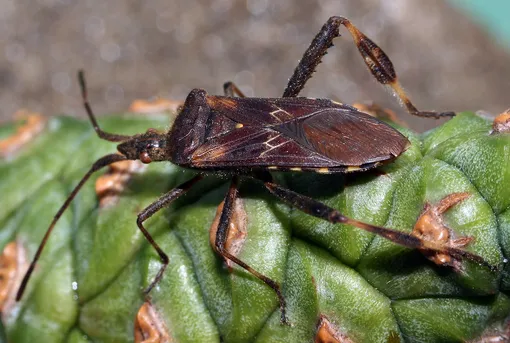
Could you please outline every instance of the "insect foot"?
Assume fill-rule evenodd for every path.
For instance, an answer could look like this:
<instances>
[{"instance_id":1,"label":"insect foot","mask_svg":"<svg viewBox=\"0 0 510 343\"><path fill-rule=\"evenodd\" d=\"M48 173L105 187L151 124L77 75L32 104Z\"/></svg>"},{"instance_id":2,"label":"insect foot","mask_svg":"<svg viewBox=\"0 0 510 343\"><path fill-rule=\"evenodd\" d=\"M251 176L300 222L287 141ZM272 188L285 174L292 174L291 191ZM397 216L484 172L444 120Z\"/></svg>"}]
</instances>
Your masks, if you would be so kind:
<instances>
[{"instance_id":1,"label":"insect foot","mask_svg":"<svg viewBox=\"0 0 510 343\"><path fill-rule=\"evenodd\" d=\"M463 248L469 244L474 238L468 237L452 238L452 231L444 224L443 214L452 207L470 197L470 193L453 193L443 198L438 204L434 205L426 203L424 208L414 227L413 232L414 235L426 241L442 244L446 247L457 248ZM419 249L427 258L438 265L451 267L458 272L462 271L462 267L459 259L451 256L447 251L443 252L439 251L433 251L426 249Z\"/></svg>"}]
</instances>

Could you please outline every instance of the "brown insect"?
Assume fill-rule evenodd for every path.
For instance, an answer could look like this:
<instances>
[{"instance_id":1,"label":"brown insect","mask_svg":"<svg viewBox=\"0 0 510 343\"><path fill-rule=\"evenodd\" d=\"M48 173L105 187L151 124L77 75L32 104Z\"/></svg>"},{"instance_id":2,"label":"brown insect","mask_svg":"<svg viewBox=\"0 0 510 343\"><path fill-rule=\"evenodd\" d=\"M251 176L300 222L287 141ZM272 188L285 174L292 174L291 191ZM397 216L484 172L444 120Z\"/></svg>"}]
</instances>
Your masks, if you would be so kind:
<instances>
[{"instance_id":1,"label":"brown insect","mask_svg":"<svg viewBox=\"0 0 510 343\"><path fill-rule=\"evenodd\" d=\"M198 88L190 92L170 131L163 134L150 129L145 133L132 136L113 134L102 131L99 127L87 99L87 93L83 72L78 73L85 108L94 128L101 139L120 143L117 147L119 153L106 155L95 162L71 193L52 221L17 293L17 300L21 298L34 267L55 224L92 173L112 163L124 160L140 160L144 163L166 161L197 171L197 175L162 196L138 214L137 225L145 237L158 253L162 263L157 275L145 291L147 295L161 278L169 260L142 224L154 214L184 194L208 173L218 173L231 175L232 180L224 201L215 238L215 249L224 259L232 261L248 271L272 288L278 296L281 312L281 323L287 323L285 300L278 283L255 270L225 249L225 244L241 177L248 177L260 180L271 193L284 202L306 213L334 223L348 224L384 237L398 244L425 252L441 252L456 260L467 259L487 265L481 257L445 243L426 240L415 235L373 225L350 218L318 201L287 189L275 183L269 171L275 170L300 172L341 173L367 170L392 161L411 145L406 137L388 125L351 106L324 99L313 99L297 97L339 32L341 24L347 28L373 76L382 84L391 88L410 114L434 118L455 116L453 112L418 111L398 82L392 63L384 52L345 18L331 16L314 39L296 68L281 98L246 98L232 82L224 84L225 96L212 96Z\"/></svg>"}]
</instances>

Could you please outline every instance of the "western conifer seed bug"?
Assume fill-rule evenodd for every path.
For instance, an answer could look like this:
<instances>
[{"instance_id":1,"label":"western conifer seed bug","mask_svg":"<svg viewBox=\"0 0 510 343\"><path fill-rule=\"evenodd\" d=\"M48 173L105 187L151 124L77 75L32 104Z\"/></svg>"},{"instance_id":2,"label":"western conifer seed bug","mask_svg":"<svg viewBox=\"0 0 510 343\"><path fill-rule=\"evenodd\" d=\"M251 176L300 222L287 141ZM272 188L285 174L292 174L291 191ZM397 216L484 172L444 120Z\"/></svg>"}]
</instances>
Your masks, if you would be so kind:
<instances>
[{"instance_id":1,"label":"western conifer seed bug","mask_svg":"<svg viewBox=\"0 0 510 343\"><path fill-rule=\"evenodd\" d=\"M147 295L162 277L169 259L143 225L146 220L184 194L209 173L226 173L233 176L225 198L215 238L215 249L222 257L239 265L273 289L278 297L282 323L287 323L285 299L278 283L258 272L225 249L225 245L240 177L254 178L262 182L269 192L285 203L308 214L330 222L348 224L381 236L403 246L424 251L445 253L457 260L468 259L490 267L480 256L443 243L428 241L411 234L369 224L350 218L318 201L285 188L273 181L270 171L333 173L362 172L392 161L406 150L410 143L402 134L388 125L348 105L329 100L297 97L332 43L342 25L348 30L367 66L379 83L390 87L410 114L429 118L452 117L454 112L418 111L400 85L391 61L381 49L345 18L334 16L327 21L315 37L296 68L281 98L248 98L231 82L224 84L225 96L213 96L200 89L195 89L190 92L171 129L164 134L149 130L145 133L130 136L108 133L101 130L89 105L83 71L78 73L84 107L99 138L112 142L121 142L117 147L118 153L106 155L97 160L70 194L53 219L17 292L17 301L21 298L36 264L54 226L84 184L94 172L117 161L138 159L145 163L168 161L182 167L197 170L197 175L162 196L138 214L136 225L161 258L161 266L156 276L145 291Z\"/></svg>"}]
</instances>

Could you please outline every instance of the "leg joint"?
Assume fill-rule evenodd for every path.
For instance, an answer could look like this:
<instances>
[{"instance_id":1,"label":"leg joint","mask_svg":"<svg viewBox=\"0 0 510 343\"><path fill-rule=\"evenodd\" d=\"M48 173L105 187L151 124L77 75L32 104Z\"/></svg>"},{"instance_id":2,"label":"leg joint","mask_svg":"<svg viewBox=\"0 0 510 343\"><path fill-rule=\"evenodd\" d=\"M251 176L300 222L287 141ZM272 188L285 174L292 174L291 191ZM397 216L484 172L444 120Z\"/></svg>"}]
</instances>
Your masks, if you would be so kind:
<instances>
[{"instance_id":1,"label":"leg joint","mask_svg":"<svg viewBox=\"0 0 510 343\"><path fill-rule=\"evenodd\" d=\"M145 217L143 212L137 215L137 219L136 222L139 227L142 226L142 225L146 218Z\"/></svg>"}]
</instances>

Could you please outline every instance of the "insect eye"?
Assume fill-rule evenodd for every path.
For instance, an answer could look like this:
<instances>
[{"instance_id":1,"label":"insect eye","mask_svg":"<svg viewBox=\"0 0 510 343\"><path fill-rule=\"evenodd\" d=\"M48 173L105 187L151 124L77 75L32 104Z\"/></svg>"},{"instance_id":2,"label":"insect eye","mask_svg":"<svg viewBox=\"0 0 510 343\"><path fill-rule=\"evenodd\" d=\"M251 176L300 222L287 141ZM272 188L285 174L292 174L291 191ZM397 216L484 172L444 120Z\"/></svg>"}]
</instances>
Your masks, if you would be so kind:
<instances>
[{"instance_id":1,"label":"insect eye","mask_svg":"<svg viewBox=\"0 0 510 343\"><path fill-rule=\"evenodd\" d=\"M145 164L148 164L152 162L152 160L147 152L143 151L145 152L141 152L139 156L140 161Z\"/></svg>"},{"instance_id":2,"label":"insect eye","mask_svg":"<svg viewBox=\"0 0 510 343\"><path fill-rule=\"evenodd\" d=\"M153 148L159 148L159 142L155 141L153 141L148 143L147 143L145 147L146 150L149 150Z\"/></svg>"}]
</instances>

